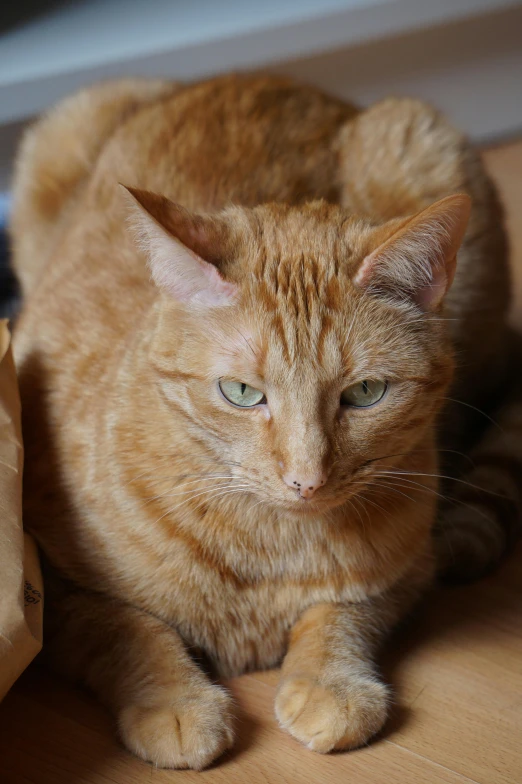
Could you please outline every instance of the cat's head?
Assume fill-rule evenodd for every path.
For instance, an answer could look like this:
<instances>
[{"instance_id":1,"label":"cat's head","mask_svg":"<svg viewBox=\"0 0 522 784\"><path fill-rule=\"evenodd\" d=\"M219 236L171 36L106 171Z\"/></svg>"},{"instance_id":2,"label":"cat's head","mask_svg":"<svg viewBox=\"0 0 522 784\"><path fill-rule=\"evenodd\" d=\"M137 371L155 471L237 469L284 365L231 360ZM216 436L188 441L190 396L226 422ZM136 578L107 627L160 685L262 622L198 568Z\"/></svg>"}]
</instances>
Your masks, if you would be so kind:
<instances>
[{"instance_id":1,"label":"cat's head","mask_svg":"<svg viewBox=\"0 0 522 784\"><path fill-rule=\"evenodd\" d=\"M227 463L245 488L267 502L296 512L315 512L340 505L371 481L382 457L403 455L421 444L439 410L454 367L441 305L451 283L471 204L467 195L449 196L412 217L375 225L323 201L297 207L269 203L252 209L231 208L214 215L194 215L160 196L134 189L138 233L155 282L160 289L158 327L153 346L152 363L166 397L186 414L189 430Z\"/></svg>"}]
</instances>

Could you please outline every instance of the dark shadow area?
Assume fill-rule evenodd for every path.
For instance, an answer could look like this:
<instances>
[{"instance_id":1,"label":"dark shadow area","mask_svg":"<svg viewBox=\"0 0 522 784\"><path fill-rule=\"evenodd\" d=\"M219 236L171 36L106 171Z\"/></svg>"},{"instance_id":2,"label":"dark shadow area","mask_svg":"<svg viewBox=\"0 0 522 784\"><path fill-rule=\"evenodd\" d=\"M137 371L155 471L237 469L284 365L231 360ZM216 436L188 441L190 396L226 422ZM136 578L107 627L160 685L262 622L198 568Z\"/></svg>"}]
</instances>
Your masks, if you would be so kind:
<instances>
[{"instance_id":1,"label":"dark shadow area","mask_svg":"<svg viewBox=\"0 0 522 784\"><path fill-rule=\"evenodd\" d=\"M80 784L89 780L95 780L103 773L109 775L117 757L121 759L120 750L111 717L94 699L49 673L37 659L22 676L0 706L0 748L1 768L0 779L3 784L20 784L25 781L34 784L56 784L57 770L66 767L67 776L60 770L61 780L66 780L71 784Z\"/></svg>"},{"instance_id":2,"label":"dark shadow area","mask_svg":"<svg viewBox=\"0 0 522 784\"><path fill-rule=\"evenodd\" d=\"M9 263L8 243L8 239L5 231L0 230L0 318L13 318L16 314L19 308L19 290L17 282Z\"/></svg>"},{"instance_id":3,"label":"dark shadow area","mask_svg":"<svg viewBox=\"0 0 522 784\"><path fill-rule=\"evenodd\" d=\"M32 22L39 17L44 16L47 12L55 10L61 6L71 5L71 0L17 0L17 2L5 2L0 9L0 34L4 33L22 26L27 23Z\"/></svg>"}]
</instances>

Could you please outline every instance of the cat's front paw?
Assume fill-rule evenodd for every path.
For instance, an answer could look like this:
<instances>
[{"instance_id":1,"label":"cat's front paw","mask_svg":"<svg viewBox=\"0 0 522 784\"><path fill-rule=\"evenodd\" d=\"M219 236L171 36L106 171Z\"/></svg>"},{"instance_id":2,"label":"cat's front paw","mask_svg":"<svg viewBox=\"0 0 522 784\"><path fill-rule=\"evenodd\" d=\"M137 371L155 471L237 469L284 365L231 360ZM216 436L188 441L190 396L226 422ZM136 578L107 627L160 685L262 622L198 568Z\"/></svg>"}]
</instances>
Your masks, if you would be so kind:
<instances>
[{"instance_id":1,"label":"cat's front paw","mask_svg":"<svg viewBox=\"0 0 522 784\"><path fill-rule=\"evenodd\" d=\"M234 739L230 695L217 686L211 686L197 696L184 694L175 699L155 704L135 704L122 709L119 719L121 736L128 749L143 759L163 768L192 769L200 770L206 767L232 745Z\"/></svg>"},{"instance_id":2,"label":"cat's front paw","mask_svg":"<svg viewBox=\"0 0 522 784\"><path fill-rule=\"evenodd\" d=\"M276 715L281 726L310 749L322 753L343 749L354 748L367 742L383 725L387 716L388 693L386 686L375 678L356 676L345 683L328 686L322 685L319 681L306 676L293 675L283 679L279 687L275 705Z\"/></svg>"}]
</instances>

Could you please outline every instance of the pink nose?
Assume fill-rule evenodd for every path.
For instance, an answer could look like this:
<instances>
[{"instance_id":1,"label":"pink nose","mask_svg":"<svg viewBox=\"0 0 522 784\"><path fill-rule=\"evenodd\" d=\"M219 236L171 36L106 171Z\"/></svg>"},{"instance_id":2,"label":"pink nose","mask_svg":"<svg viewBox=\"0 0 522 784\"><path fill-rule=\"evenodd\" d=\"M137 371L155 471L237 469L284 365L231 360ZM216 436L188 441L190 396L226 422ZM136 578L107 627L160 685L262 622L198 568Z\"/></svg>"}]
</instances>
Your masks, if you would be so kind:
<instances>
[{"instance_id":1,"label":"pink nose","mask_svg":"<svg viewBox=\"0 0 522 784\"><path fill-rule=\"evenodd\" d=\"M313 496L317 489L321 487L326 483L327 477L326 473L323 472L312 475L296 474L298 473L289 472L283 475L283 480L290 488L297 490L300 496L305 499L309 499Z\"/></svg>"}]
</instances>

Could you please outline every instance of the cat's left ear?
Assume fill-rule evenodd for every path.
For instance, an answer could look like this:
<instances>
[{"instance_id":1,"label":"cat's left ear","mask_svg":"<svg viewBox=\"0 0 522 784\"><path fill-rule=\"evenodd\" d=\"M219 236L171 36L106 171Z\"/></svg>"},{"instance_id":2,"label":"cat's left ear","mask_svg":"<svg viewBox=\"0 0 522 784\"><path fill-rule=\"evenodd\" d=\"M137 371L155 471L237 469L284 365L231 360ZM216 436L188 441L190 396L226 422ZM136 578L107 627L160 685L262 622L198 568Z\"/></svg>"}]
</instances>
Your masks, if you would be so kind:
<instances>
[{"instance_id":1,"label":"cat's left ear","mask_svg":"<svg viewBox=\"0 0 522 784\"><path fill-rule=\"evenodd\" d=\"M157 285L180 302L193 305L218 306L233 304L237 295L237 286L223 278L218 269L226 239L225 226L211 216L193 214L165 197L148 191L122 186L133 198L133 222L140 244L147 254L152 276Z\"/></svg>"},{"instance_id":2,"label":"cat's left ear","mask_svg":"<svg viewBox=\"0 0 522 784\"><path fill-rule=\"evenodd\" d=\"M354 283L359 287L382 294L412 301L426 311L434 311L439 307L452 282L455 273L457 252L464 236L471 209L471 199L465 194L457 194L440 200L399 225L394 232L364 259L354 278Z\"/></svg>"}]
</instances>

